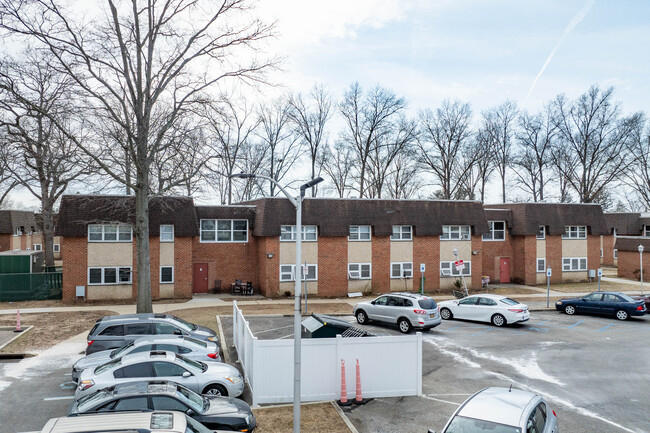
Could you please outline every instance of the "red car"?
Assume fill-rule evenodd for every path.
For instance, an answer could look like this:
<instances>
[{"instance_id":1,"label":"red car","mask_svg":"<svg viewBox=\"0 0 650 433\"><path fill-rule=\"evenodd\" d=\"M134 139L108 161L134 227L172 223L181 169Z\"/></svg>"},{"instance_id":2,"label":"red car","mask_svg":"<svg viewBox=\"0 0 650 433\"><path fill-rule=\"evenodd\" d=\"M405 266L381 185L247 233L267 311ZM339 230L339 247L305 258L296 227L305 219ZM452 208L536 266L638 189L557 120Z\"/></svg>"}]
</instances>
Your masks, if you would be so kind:
<instances>
[{"instance_id":1,"label":"red car","mask_svg":"<svg viewBox=\"0 0 650 433\"><path fill-rule=\"evenodd\" d=\"M647 309L650 311L650 294L646 294L646 295L635 296L631 296L633 299L638 300L642 300L645 302L646 308Z\"/></svg>"}]
</instances>

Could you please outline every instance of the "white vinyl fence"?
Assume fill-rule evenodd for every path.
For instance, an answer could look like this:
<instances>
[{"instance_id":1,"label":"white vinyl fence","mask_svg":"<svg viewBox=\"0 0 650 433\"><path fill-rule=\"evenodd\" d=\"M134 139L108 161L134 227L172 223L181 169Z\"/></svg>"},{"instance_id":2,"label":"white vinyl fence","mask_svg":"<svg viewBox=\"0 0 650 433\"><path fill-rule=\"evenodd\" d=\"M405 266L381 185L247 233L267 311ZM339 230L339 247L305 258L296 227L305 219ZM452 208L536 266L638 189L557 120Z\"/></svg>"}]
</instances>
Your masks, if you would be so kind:
<instances>
[{"instance_id":1,"label":"white vinyl fence","mask_svg":"<svg viewBox=\"0 0 650 433\"><path fill-rule=\"evenodd\" d=\"M422 391L422 333L412 335L380 337L367 337L302 339L301 367L301 401L324 401L340 399L341 371L341 360L345 360L347 393L348 398L354 398L356 382L356 359L360 364L363 398L421 395ZM252 391L254 405L269 403L287 403L293 401L293 339L273 340L260 340L252 334L249 326L237 304L233 301L233 339L246 380Z\"/></svg>"}]
</instances>

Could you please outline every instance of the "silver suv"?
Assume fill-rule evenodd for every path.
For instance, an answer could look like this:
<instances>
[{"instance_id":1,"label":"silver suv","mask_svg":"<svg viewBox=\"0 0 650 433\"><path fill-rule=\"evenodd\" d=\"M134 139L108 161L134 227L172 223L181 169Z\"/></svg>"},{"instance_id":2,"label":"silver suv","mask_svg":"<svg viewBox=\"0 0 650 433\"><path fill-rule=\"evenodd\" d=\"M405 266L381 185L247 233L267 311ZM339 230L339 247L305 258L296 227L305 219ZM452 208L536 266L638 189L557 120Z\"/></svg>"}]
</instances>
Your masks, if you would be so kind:
<instances>
[{"instance_id":1,"label":"silver suv","mask_svg":"<svg viewBox=\"0 0 650 433\"><path fill-rule=\"evenodd\" d=\"M414 328L427 330L437 326L441 323L439 309L435 301L431 297L419 294L407 293L390 293L378 297L372 301L364 301L356 304L353 311L359 324L365 324L370 320L392 324L396 324L402 333L408 333Z\"/></svg>"}]
</instances>

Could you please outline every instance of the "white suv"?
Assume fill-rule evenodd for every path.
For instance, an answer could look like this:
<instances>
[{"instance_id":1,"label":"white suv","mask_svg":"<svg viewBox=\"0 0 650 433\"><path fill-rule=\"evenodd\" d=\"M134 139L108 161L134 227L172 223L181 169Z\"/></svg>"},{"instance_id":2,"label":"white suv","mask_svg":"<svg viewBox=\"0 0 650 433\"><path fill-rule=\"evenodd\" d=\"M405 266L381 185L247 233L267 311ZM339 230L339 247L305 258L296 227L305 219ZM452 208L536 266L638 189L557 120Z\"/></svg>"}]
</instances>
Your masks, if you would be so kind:
<instances>
[{"instance_id":1,"label":"white suv","mask_svg":"<svg viewBox=\"0 0 650 433\"><path fill-rule=\"evenodd\" d=\"M435 301L431 297L419 294L407 293L390 293L378 297L372 301L364 301L355 305L353 312L359 324L365 324L370 320L392 324L396 324L402 333L408 333L414 328L427 330L437 326L441 323L441 320L438 307Z\"/></svg>"},{"instance_id":2,"label":"white suv","mask_svg":"<svg viewBox=\"0 0 650 433\"><path fill-rule=\"evenodd\" d=\"M166 433L213 433L209 429L185 414L180 412L164 411L149 411L145 412L101 413L55 418L50 419L43 428L41 433L68 433L113 432Z\"/></svg>"}]
</instances>

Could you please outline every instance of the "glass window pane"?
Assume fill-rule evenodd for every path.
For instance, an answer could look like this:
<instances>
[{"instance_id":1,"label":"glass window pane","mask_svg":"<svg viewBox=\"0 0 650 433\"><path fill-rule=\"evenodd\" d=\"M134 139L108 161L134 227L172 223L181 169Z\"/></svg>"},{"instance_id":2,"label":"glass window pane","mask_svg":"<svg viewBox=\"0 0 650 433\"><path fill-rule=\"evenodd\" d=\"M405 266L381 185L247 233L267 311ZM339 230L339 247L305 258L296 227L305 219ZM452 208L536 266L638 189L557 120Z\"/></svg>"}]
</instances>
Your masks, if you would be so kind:
<instances>
[{"instance_id":1,"label":"glass window pane","mask_svg":"<svg viewBox=\"0 0 650 433\"><path fill-rule=\"evenodd\" d=\"M137 363L139 364L128 365L122 368L125 379L126 378L147 377L151 377L151 371L149 363Z\"/></svg>"},{"instance_id":2,"label":"glass window pane","mask_svg":"<svg viewBox=\"0 0 650 433\"><path fill-rule=\"evenodd\" d=\"M206 241L214 241L215 239L215 232L213 231L203 231L202 229L201 234L201 240Z\"/></svg>"},{"instance_id":3,"label":"glass window pane","mask_svg":"<svg viewBox=\"0 0 650 433\"><path fill-rule=\"evenodd\" d=\"M104 283L116 283L117 281L117 275L116 268L104 268Z\"/></svg>"},{"instance_id":4,"label":"glass window pane","mask_svg":"<svg viewBox=\"0 0 650 433\"><path fill-rule=\"evenodd\" d=\"M122 267L124 268L119 268L119 280L120 282L129 283L131 282L131 269L126 267Z\"/></svg>"},{"instance_id":5,"label":"glass window pane","mask_svg":"<svg viewBox=\"0 0 650 433\"><path fill-rule=\"evenodd\" d=\"M400 277L401 275L401 267L399 263L395 263L391 265L391 275L394 277Z\"/></svg>"},{"instance_id":6,"label":"glass window pane","mask_svg":"<svg viewBox=\"0 0 650 433\"><path fill-rule=\"evenodd\" d=\"M115 225L104 225L104 241L113 241L117 240L117 226Z\"/></svg>"},{"instance_id":7,"label":"glass window pane","mask_svg":"<svg viewBox=\"0 0 650 433\"><path fill-rule=\"evenodd\" d=\"M89 284L99 284L101 283L102 269L100 268L90 268L89 273Z\"/></svg>"},{"instance_id":8,"label":"glass window pane","mask_svg":"<svg viewBox=\"0 0 650 433\"><path fill-rule=\"evenodd\" d=\"M101 241L102 239L102 226L100 225L89 225L89 240L94 241Z\"/></svg>"},{"instance_id":9,"label":"glass window pane","mask_svg":"<svg viewBox=\"0 0 650 433\"><path fill-rule=\"evenodd\" d=\"M247 232L245 231L237 231L233 232L233 241L247 241Z\"/></svg>"},{"instance_id":10,"label":"glass window pane","mask_svg":"<svg viewBox=\"0 0 650 433\"><path fill-rule=\"evenodd\" d=\"M126 335L151 335L151 327L149 323L134 323L132 324L126 324Z\"/></svg>"},{"instance_id":11,"label":"glass window pane","mask_svg":"<svg viewBox=\"0 0 650 433\"><path fill-rule=\"evenodd\" d=\"M201 223L201 230L215 230L215 220L202 220Z\"/></svg>"},{"instance_id":12,"label":"glass window pane","mask_svg":"<svg viewBox=\"0 0 650 433\"><path fill-rule=\"evenodd\" d=\"M220 230L231 230L231 220L219 220L217 223L217 229Z\"/></svg>"},{"instance_id":13,"label":"glass window pane","mask_svg":"<svg viewBox=\"0 0 650 433\"><path fill-rule=\"evenodd\" d=\"M115 406L113 410L118 411L140 410L144 410L148 409L147 402L147 397L135 397L133 398L127 398L119 400Z\"/></svg>"},{"instance_id":14,"label":"glass window pane","mask_svg":"<svg viewBox=\"0 0 650 433\"><path fill-rule=\"evenodd\" d=\"M152 396L153 410L172 410L186 412L189 408L189 407L175 399L167 396Z\"/></svg>"},{"instance_id":15,"label":"glass window pane","mask_svg":"<svg viewBox=\"0 0 650 433\"><path fill-rule=\"evenodd\" d=\"M152 363L155 377L167 377L171 376L180 377L187 370L173 363L169 362L156 361Z\"/></svg>"},{"instance_id":16,"label":"glass window pane","mask_svg":"<svg viewBox=\"0 0 650 433\"><path fill-rule=\"evenodd\" d=\"M218 231L217 234L217 241L223 242L227 242L231 241L231 232L229 231Z\"/></svg>"},{"instance_id":17,"label":"glass window pane","mask_svg":"<svg viewBox=\"0 0 650 433\"><path fill-rule=\"evenodd\" d=\"M161 267L161 276L160 281L164 283L165 282L173 282L173 267Z\"/></svg>"},{"instance_id":18,"label":"glass window pane","mask_svg":"<svg viewBox=\"0 0 650 433\"><path fill-rule=\"evenodd\" d=\"M240 230L246 231L247 229L247 220L238 220L233 222L233 230Z\"/></svg>"},{"instance_id":19,"label":"glass window pane","mask_svg":"<svg viewBox=\"0 0 650 433\"><path fill-rule=\"evenodd\" d=\"M131 239L131 227L127 225L120 225L119 228L119 240L122 241L130 241Z\"/></svg>"}]
</instances>

